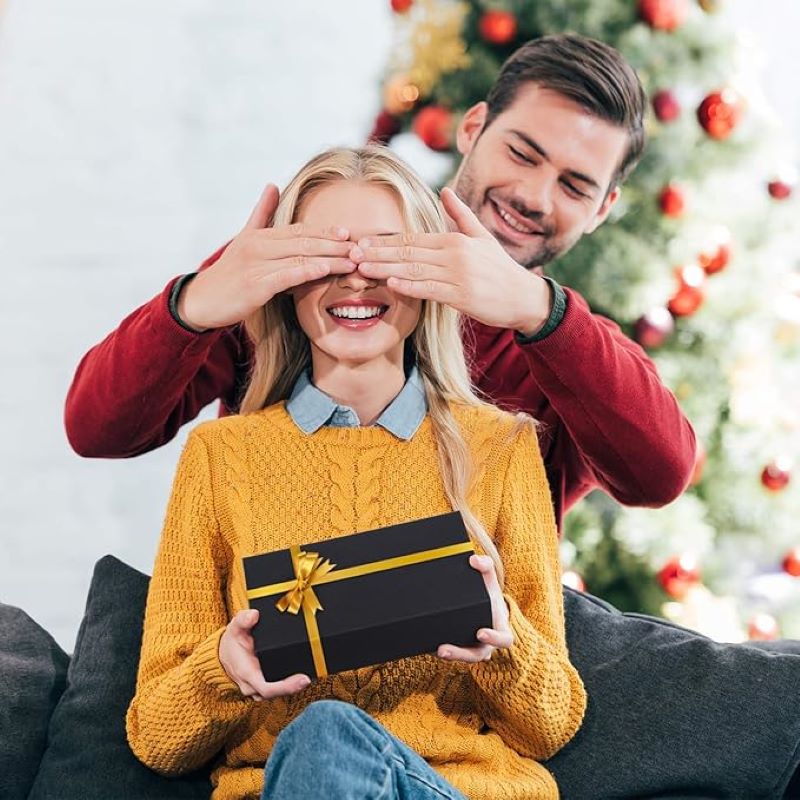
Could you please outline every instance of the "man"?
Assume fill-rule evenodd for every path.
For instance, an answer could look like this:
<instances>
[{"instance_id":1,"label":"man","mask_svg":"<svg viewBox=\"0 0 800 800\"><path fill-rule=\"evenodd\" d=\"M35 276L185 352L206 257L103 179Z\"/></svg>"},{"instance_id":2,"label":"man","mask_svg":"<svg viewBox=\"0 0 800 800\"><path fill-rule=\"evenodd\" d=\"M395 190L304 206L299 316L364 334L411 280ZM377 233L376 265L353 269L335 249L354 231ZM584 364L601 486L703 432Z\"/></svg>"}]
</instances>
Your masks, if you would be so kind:
<instances>
[{"instance_id":1,"label":"man","mask_svg":"<svg viewBox=\"0 0 800 800\"><path fill-rule=\"evenodd\" d=\"M555 36L529 42L509 58L488 97L465 113L456 138L463 160L442 201L456 228L451 234L383 237L353 243L346 232L268 227L277 201L276 187L268 186L241 234L203 263L200 272L172 281L161 294L135 312L82 359L66 401L66 427L71 444L82 456L129 457L161 445L208 403L220 397L224 413L235 411L247 374L249 347L238 323L277 292L323 275L353 271L388 281L394 291L450 303L468 317L467 337L476 384L500 406L525 410L543 423L541 443L559 526L565 510L596 486L625 504L660 506L681 494L694 467L695 435L647 356L610 321L591 313L582 297L543 275L543 267L605 221L643 150L645 96L633 70L612 47L578 36ZM660 621L621 614L588 596L568 591L565 598L570 653L586 684L590 700L584 727L574 741L548 763L566 797L779 797L797 764L800 739L800 656L721 646ZM783 699L764 699L766 688Z\"/></svg>"}]
</instances>

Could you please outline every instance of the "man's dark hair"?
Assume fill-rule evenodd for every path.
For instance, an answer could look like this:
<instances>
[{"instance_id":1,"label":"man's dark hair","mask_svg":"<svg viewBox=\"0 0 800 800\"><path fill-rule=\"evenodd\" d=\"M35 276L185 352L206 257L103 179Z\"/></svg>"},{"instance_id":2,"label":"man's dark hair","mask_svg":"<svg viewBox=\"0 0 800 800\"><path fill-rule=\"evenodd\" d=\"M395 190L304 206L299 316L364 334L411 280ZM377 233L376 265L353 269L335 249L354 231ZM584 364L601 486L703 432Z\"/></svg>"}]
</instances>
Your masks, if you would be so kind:
<instances>
[{"instance_id":1,"label":"man's dark hair","mask_svg":"<svg viewBox=\"0 0 800 800\"><path fill-rule=\"evenodd\" d=\"M488 110L484 130L513 103L520 87L530 82L569 98L597 117L627 130L628 146L608 187L609 191L628 177L640 159L645 143L643 120L646 103L646 95L633 68L616 49L600 41L573 34L547 36L529 41L514 52L504 64L486 99Z\"/></svg>"}]
</instances>

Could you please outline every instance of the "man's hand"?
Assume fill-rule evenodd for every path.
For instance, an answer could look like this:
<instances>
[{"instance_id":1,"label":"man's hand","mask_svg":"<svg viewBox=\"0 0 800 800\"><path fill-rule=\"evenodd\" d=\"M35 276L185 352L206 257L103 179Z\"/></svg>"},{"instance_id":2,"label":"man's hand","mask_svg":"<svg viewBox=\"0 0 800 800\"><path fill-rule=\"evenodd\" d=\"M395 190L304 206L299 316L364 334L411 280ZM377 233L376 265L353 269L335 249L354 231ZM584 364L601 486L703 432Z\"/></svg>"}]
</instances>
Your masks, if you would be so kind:
<instances>
[{"instance_id":1,"label":"man's hand","mask_svg":"<svg viewBox=\"0 0 800 800\"><path fill-rule=\"evenodd\" d=\"M487 325L517 330L529 336L543 327L550 313L550 288L542 278L530 272L512 259L466 204L459 199L453 190L446 188L440 193L443 206L457 228L456 232L440 234L403 234L364 238L350 251L350 258L357 263L359 271L367 277L387 280L388 287L403 295L442 302Z\"/></svg>"},{"instance_id":2,"label":"man's hand","mask_svg":"<svg viewBox=\"0 0 800 800\"><path fill-rule=\"evenodd\" d=\"M199 331L227 326L240 322L280 292L303 283L333 274L352 272L356 267L347 257L353 243L347 241L350 232L343 228L316 228L300 223L287 226L268 227L278 203L278 188L271 184L266 188L241 232L233 239L217 262L199 273L183 290L178 300L178 314L187 325Z\"/></svg>"},{"instance_id":3,"label":"man's hand","mask_svg":"<svg viewBox=\"0 0 800 800\"><path fill-rule=\"evenodd\" d=\"M277 682L265 682L256 654L251 630L258 621L259 612L255 608L237 613L228 625L220 640L219 649L219 659L225 671L232 681L236 683L243 695L258 701L281 696L295 694L307 687L311 681L308 676L301 674L294 675Z\"/></svg>"},{"instance_id":4,"label":"man's hand","mask_svg":"<svg viewBox=\"0 0 800 800\"><path fill-rule=\"evenodd\" d=\"M490 660L495 648L511 648L515 639L509 624L509 611L498 580L493 560L487 556L471 555L469 564L482 574L491 601L493 625L491 629L485 628L478 631L476 635L481 644L473 647L459 647L445 643L439 647L437 653L442 659L472 663Z\"/></svg>"}]
</instances>

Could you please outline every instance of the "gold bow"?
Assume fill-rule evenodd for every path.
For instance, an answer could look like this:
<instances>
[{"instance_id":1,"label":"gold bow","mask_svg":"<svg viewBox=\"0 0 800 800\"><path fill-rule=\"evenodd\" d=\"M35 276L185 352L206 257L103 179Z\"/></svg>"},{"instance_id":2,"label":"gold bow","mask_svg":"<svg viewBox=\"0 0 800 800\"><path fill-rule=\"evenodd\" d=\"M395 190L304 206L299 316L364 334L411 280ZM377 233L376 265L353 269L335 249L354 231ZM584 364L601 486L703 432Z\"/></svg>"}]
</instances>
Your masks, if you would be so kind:
<instances>
[{"instance_id":1,"label":"gold bow","mask_svg":"<svg viewBox=\"0 0 800 800\"><path fill-rule=\"evenodd\" d=\"M279 611L295 614L303 607L305 612L314 615L323 608L313 589L314 585L337 566L317 553L300 550L297 554L294 564L296 579L291 589L277 601L276 606Z\"/></svg>"}]
</instances>

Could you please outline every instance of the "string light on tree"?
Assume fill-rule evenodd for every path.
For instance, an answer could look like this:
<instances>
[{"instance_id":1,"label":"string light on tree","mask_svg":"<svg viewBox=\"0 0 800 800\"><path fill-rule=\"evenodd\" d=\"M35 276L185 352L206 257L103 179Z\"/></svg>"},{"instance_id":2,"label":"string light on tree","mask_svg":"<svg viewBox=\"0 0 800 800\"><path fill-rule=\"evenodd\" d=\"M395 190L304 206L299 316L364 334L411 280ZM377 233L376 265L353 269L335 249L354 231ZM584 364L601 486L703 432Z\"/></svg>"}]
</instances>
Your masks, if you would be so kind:
<instances>
[{"instance_id":1,"label":"string light on tree","mask_svg":"<svg viewBox=\"0 0 800 800\"><path fill-rule=\"evenodd\" d=\"M511 43L516 38L518 30L517 18L512 12L500 10L488 10L481 16L478 26L481 37L488 43L495 45L505 45Z\"/></svg>"},{"instance_id":2,"label":"string light on tree","mask_svg":"<svg viewBox=\"0 0 800 800\"><path fill-rule=\"evenodd\" d=\"M739 123L742 112L742 105L740 97L734 90L727 88L712 93L704 98L697 110L697 117L700 124L707 134L712 138L720 140L727 139Z\"/></svg>"},{"instance_id":3,"label":"string light on tree","mask_svg":"<svg viewBox=\"0 0 800 800\"><path fill-rule=\"evenodd\" d=\"M399 74L393 76L385 83L383 93L383 104L386 111L393 115L400 115L409 111L415 106L420 96L420 89L405 75Z\"/></svg>"}]
</instances>

